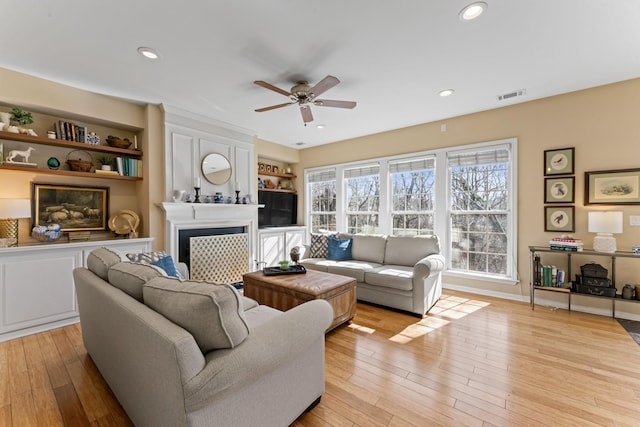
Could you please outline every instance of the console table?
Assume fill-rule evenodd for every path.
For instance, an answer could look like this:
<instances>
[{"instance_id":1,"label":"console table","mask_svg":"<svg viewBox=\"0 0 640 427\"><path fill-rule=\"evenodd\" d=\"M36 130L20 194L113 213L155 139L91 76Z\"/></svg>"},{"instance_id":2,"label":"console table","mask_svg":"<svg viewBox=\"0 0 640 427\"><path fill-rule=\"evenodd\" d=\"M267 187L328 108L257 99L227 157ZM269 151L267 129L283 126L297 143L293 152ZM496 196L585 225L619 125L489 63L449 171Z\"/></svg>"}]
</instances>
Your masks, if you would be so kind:
<instances>
[{"instance_id":1,"label":"console table","mask_svg":"<svg viewBox=\"0 0 640 427\"><path fill-rule=\"evenodd\" d=\"M530 256L529 264L530 276L530 304L533 311L535 304L535 291L542 291L559 292L567 295L568 299L568 309L571 310L571 298L572 294L588 297L606 299L611 300L612 308L612 317L615 317L615 306L616 300L628 302L640 302L640 301L631 299L623 299L618 295L615 297L610 297L573 292L567 288L544 287L535 285L534 272L534 265L536 253L550 253L566 255L567 259L567 280L571 279L571 260L573 256L582 256L586 255L607 257L611 259L611 282L615 288L615 266L616 258L640 258L640 256L627 251L617 251L613 253L601 252L595 251L591 249L585 249L579 252L569 251L553 250L548 247L542 246L529 246Z\"/></svg>"}]
</instances>

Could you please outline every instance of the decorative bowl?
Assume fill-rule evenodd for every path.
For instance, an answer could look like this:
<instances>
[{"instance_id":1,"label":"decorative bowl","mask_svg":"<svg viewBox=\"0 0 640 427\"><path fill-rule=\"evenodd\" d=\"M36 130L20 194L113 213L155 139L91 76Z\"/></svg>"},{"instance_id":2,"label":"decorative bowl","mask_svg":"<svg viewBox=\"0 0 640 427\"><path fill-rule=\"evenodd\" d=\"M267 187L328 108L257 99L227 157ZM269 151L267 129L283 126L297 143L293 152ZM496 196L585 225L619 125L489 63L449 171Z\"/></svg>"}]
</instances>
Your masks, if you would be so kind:
<instances>
[{"instance_id":1,"label":"decorative bowl","mask_svg":"<svg viewBox=\"0 0 640 427\"><path fill-rule=\"evenodd\" d=\"M129 148L132 143L129 141L119 139L107 138L107 144L110 146L124 149Z\"/></svg>"},{"instance_id":2,"label":"decorative bowl","mask_svg":"<svg viewBox=\"0 0 640 427\"><path fill-rule=\"evenodd\" d=\"M32 230L32 236L39 241L44 242L50 242L54 241L58 239L62 236L62 232L58 224L52 224L48 226L35 226Z\"/></svg>"}]
</instances>

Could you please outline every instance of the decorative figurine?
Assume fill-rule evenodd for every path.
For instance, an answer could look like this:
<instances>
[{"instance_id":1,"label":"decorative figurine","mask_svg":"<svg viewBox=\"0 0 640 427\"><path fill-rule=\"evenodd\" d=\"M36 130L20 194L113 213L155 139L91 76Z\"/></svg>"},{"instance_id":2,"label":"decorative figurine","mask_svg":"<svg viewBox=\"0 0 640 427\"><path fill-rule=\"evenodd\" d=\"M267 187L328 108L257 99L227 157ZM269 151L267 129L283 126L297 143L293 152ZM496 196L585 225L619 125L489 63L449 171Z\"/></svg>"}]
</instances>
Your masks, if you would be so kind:
<instances>
[{"instance_id":1,"label":"decorative figurine","mask_svg":"<svg viewBox=\"0 0 640 427\"><path fill-rule=\"evenodd\" d=\"M21 163L29 163L29 158L31 154L32 151L35 151L33 147L30 147L25 150L10 150L5 160L5 162L10 163L19 163L14 161L14 158L18 156L23 158L23 162Z\"/></svg>"}]
</instances>

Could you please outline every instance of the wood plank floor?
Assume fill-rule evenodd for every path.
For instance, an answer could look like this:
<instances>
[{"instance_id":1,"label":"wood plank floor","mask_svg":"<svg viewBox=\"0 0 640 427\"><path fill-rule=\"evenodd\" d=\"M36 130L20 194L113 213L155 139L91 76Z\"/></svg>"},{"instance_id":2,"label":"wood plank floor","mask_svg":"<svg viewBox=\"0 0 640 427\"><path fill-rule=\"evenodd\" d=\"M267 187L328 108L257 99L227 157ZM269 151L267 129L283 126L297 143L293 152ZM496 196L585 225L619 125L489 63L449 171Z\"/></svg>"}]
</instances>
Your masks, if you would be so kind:
<instances>
[{"instance_id":1,"label":"wood plank floor","mask_svg":"<svg viewBox=\"0 0 640 427\"><path fill-rule=\"evenodd\" d=\"M365 304L359 304L354 323L337 328L326 336L326 391L320 404L297 420L295 426L640 426L640 348L613 318L536 306L535 312L526 304L445 290L443 297L427 318L423 319ZM83 348L79 324L0 343L0 426L128 426L132 425Z\"/></svg>"}]
</instances>

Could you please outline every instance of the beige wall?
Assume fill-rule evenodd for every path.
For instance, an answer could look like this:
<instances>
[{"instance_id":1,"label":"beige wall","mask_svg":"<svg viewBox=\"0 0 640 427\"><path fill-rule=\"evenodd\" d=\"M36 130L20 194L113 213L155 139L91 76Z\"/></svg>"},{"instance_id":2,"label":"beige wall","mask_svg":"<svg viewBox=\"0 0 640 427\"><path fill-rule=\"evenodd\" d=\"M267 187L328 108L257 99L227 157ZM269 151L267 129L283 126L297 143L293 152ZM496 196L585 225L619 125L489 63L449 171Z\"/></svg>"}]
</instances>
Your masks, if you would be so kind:
<instances>
[{"instance_id":1,"label":"beige wall","mask_svg":"<svg viewBox=\"0 0 640 427\"><path fill-rule=\"evenodd\" d=\"M333 164L337 158L344 162L363 160L362 152L371 158L514 137L519 141L518 184L518 270L521 283L515 286L448 278L448 283L479 287L486 291L528 296L528 245L546 245L554 233L544 233L543 200L543 150L567 147L576 147L576 235L590 245L594 235L587 232L587 211L597 209L624 211L624 233L618 236L618 248L629 249L632 244L640 244L640 227L628 226L629 214L640 215L640 206L586 208L583 204L584 172L591 171L640 167L638 160L638 143L640 139L640 79L628 81L497 109L321 146L298 150L259 139L255 140L256 162L258 157L293 164L300 203L299 210L302 224L302 175L305 168ZM104 126L114 123L133 131L142 129L141 148L144 152L144 180L136 183L97 179L74 179L70 177L0 170L0 197L30 197L30 182L73 183L110 186L112 198L111 210L130 209L139 212L142 219L141 235L155 237L154 249L164 249L164 227L162 211L155 205L164 200L164 133L162 112L158 106L131 103L0 68L0 110L6 111L9 104L51 115L93 122L98 118ZM634 260L619 260L618 288L625 283L640 283L640 263ZM29 223L25 221L21 226L21 235L28 234ZM608 260L593 258L609 269ZM440 132L440 125L447 123L447 132ZM576 265L584 264L585 258L580 258Z\"/></svg>"},{"instance_id":2,"label":"beige wall","mask_svg":"<svg viewBox=\"0 0 640 427\"><path fill-rule=\"evenodd\" d=\"M141 219L141 236L156 236L154 247L160 248L164 246L162 228L159 224L161 213L154 203L163 201L163 188L158 191L158 186L164 187L163 128L162 114L157 106L137 104L67 86L24 74L0 68L0 111L9 111L11 106L17 106L25 110L34 112L34 123L31 127L41 136L53 128L54 119L58 118L87 123L104 139L110 129L116 128L132 134L143 130L139 139L140 147L144 154L143 161L144 180L136 182L74 177L17 171L0 170L0 197L30 198L31 182L60 184L106 186L110 188L110 209L112 213L125 208L139 212ZM49 152L61 149L37 146L33 156L39 164L47 158ZM20 220L20 237L23 242L29 238L30 225L28 220ZM63 163L68 150L55 154Z\"/></svg>"},{"instance_id":3,"label":"beige wall","mask_svg":"<svg viewBox=\"0 0 640 427\"><path fill-rule=\"evenodd\" d=\"M587 212L591 210L622 210L624 214L624 233L617 236L619 250L630 250L631 244L640 244L640 227L629 227L629 214L640 215L640 206L616 206L584 207L583 200L585 171L592 171L640 167L640 79L628 81L440 121L301 150L298 169L334 164L336 159L346 162L513 137L518 137L518 270L521 283L515 286L448 277L445 282L509 294L528 295L529 258L528 245L547 245L550 238L558 234L544 232L543 200L544 195L543 150L575 146L576 208L576 237L584 239L586 246L591 246L593 234L587 232ZM640 283L640 262L633 260L618 260L617 278L618 290L625 283ZM585 263L592 259L575 257L574 268ZM604 258L592 258L597 262L610 269L610 262ZM441 124L447 124L447 132L440 132Z\"/></svg>"}]
</instances>

